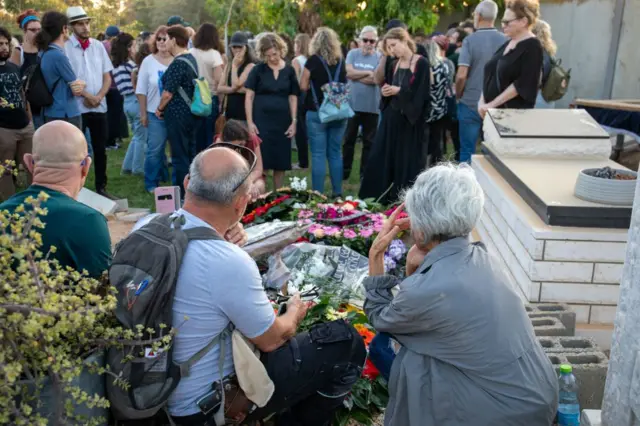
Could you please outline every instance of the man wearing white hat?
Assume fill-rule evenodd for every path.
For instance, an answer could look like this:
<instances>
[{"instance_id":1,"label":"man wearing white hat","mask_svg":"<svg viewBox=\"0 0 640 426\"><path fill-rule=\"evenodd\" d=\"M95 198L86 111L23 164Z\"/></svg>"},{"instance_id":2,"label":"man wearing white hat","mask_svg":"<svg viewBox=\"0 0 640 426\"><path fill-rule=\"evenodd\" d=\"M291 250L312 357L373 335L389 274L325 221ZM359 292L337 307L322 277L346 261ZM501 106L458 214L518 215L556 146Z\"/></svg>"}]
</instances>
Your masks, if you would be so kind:
<instances>
[{"instance_id":1,"label":"man wearing white hat","mask_svg":"<svg viewBox=\"0 0 640 426\"><path fill-rule=\"evenodd\" d=\"M90 37L90 18L81 6L73 6L68 8L66 13L74 33L65 44L65 51L78 78L86 82L86 87L81 97L76 98L82 117L83 132L89 128L94 155L96 193L113 199L106 191L107 180L106 175L107 158L106 153L106 145L108 133L107 108L105 97L110 88L112 64L108 54L102 43Z\"/></svg>"}]
</instances>

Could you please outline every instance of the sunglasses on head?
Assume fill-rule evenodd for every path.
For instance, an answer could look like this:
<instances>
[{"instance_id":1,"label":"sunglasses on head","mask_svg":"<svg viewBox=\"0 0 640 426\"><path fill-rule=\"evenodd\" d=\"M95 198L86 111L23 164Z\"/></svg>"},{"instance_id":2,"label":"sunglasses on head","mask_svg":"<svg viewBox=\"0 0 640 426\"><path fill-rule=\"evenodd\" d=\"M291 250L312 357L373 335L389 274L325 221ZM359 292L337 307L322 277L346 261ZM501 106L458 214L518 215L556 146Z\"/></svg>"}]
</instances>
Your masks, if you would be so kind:
<instances>
[{"instance_id":1,"label":"sunglasses on head","mask_svg":"<svg viewBox=\"0 0 640 426\"><path fill-rule=\"evenodd\" d=\"M240 188L252 173L256 166L257 162L257 157L253 151L246 147L225 142L217 142L213 144L207 149L226 148L230 149L241 155L248 163L250 167L245 177L233 188L232 192L234 192Z\"/></svg>"},{"instance_id":2,"label":"sunglasses on head","mask_svg":"<svg viewBox=\"0 0 640 426\"><path fill-rule=\"evenodd\" d=\"M364 43L375 44L376 42L376 40L375 39L371 39L363 38L362 41Z\"/></svg>"}]
</instances>

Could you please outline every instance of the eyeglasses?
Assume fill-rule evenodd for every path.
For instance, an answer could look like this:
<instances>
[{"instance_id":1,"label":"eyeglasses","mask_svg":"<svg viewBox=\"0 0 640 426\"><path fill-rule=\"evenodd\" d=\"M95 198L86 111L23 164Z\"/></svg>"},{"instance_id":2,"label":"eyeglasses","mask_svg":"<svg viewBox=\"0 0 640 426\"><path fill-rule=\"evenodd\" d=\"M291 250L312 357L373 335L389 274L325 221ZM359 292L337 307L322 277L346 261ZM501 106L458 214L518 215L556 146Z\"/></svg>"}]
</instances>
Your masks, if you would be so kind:
<instances>
[{"instance_id":1,"label":"eyeglasses","mask_svg":"<svg viewBox=\"0 0 640 426\"><path fill-rule=\"evenodd\" d=\"M363 43L374 44L378 41L374 39L370 39L364 38L362 40Z\"/></svg>"},{"instance_id":2,"label":"eyeglasses","mask_svg":"<svg viewBox=\"0 0 640 426\"><path fill-rule=\"evenodd\" d=\"M514 18L509 20L503 19L501 22L502 26L507 26L511 24L513 22L518 20L520 18Z\"/></svg>"},{"instance_id":3,"label":"eyeglasses","mask_svg":"<svg viewBox=\"0 0 640 426\"><path fill-rule=\"evenodd\" d=\"M232 192L234 192L240 188L253 172L256 166L257 162L257 157L253 151L243 146L225 142L217 142L213 144L207 149L226 148L231 149L239 154L247 161L250 166L249 170L245 177L233 188Z\"/></svg>"}]
</instances>

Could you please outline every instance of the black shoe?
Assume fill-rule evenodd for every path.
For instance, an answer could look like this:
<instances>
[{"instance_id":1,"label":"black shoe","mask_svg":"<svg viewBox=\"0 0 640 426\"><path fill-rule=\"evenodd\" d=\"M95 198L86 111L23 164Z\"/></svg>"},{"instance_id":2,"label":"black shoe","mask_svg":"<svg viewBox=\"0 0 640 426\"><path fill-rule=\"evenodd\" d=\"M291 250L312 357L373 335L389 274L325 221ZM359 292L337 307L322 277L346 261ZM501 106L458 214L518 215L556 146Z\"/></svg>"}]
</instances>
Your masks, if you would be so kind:
<instances>
[{"instance_id":1,"label":"black shoe","mask_svg":"<svg viewBox=\"0 0 640 426\"><path fill-rule=\"evenodd\" d=\"M102 188L102 189L95 190L97 194L114 201L120 199L108 193L105 188Z\"/></svg>"}]
</instances>

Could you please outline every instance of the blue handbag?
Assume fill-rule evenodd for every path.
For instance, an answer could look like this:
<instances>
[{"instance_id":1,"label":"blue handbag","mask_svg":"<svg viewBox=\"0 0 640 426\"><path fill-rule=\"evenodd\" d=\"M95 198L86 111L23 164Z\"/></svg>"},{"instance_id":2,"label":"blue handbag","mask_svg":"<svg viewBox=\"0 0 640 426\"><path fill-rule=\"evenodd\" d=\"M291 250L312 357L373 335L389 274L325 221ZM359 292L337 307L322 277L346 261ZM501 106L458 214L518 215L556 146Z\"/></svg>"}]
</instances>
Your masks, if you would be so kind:
<instances>
[{"instance_id":1,"label":"blue handbag","mask_svg":"<svg viewBox=\"0 0 640 426\"><path fill-rule=\"evenodd\" d=\"M342 120L350 118L354 116L354 112L349 103L350 88L347 84L338 82L342 64L342 58L338 63L334 77L332 78L330 71L326 62L322 57L319 57L328 75L329 82L321 87L325 95L321 106L319 105L317 96L313 84L310 85L315 105L317 109L320 121L324 124L334 121Z\"/></svg>"}]
</instances>

